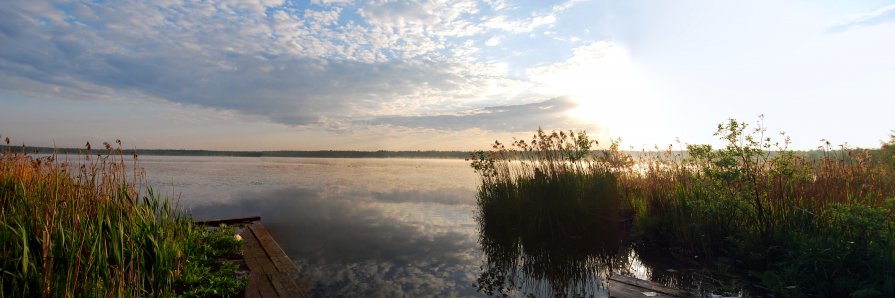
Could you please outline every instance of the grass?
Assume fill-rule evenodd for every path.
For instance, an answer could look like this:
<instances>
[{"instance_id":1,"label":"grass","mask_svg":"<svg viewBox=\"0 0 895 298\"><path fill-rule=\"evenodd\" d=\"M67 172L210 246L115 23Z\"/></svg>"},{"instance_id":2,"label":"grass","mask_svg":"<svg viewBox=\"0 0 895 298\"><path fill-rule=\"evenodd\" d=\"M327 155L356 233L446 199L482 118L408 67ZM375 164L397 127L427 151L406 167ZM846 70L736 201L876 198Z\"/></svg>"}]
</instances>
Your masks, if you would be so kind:
<instances>
[{"instance_id":1,"label":"grass","mask_svg":"<svg viewBox=\"0 0 895 298\"><path fill-rule=\"evenodd\" d=\"M549 135L540 130L532 143L514 142L522 150L509 150L497 142L492 153L478 152L473 155L472 165L482 175L483 181L477 196L479 209L478 220L482 236L480 240L487 262L485 271L477 281L478 290L489 295L508 295L521 294L539 296L593 296L597 290L592 288L594 275L601 274L607 277L613 270L617 272L627 267L627 252L618 248L623 236L620 228L618 191L616 177L607 168L586 162L584 158L589 154L591 143L581 134L559 132Z\"/></svg>"},{"instance_id":2,"label":"grass","mask_svg":"<svg viewBox=\"0 0 895 298\"><path fill-rule=\"evenodd\" d=\"M10 150L0 153L0 272L0 295L7 297L68 297L101 296L224 297L238 295L245 287L245 278L237 278L235 264L221 261L220 256L240 252L241 244L233 238L233 230L211 230L193 225L190 216L178 212L176 208L148 188L144 195L136 190L141 178L134 155L134 165L128 168L121 154L120 141L118 150L105 143L105 150L92 150L88 145L76 162L60 161L57 155L38 157Z\"/></svg>"},{"instance_id":3,"label":"grass","mask_svg":"<svg viewBox=\"0 0 895 298\"><path fill-rule=\"evenodd\" d=\"M489 152L480 151L472 155L471 165L481 175L482 181L478 196L481 223L518 221L521 229L553 231L557 233L602 238L606 231L588 226L589 216L610 218L616 213L633 219L638 240L671 247L679 257L700 260L710 264L719 257L731 260L754 280L781 296L890 297L895 295L895 134L879 149L855 149L844 147L834 151L827 142L814 152L794 152L788 148L789 138L782 134L779 142L767 136L766 127L730 120L719 125L715 135L726 144L720 148L704 145L682 145L677 151L670 145L667 150L622 152L616 140L607 150L592 151L593 142L583 133L538 131L530 141L514 141L509 147L497 142Z\"/></svg>"}]
</instances>

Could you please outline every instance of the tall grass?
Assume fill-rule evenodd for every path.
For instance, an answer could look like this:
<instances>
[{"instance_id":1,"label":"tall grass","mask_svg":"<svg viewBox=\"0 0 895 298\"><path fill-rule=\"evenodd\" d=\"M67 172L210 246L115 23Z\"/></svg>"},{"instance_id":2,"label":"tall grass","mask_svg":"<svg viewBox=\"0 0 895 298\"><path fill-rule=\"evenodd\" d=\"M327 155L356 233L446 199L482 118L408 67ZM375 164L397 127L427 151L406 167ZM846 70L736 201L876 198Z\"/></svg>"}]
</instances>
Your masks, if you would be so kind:
<instances>
[{"instance_id":1,"label":"tall grass","mask_svg":"<svg viewBox=\"0 0 895 298\"><path fill-rule=\"evenodd\" d=\"M681 257L711 260L717 257L732 258L758 282L785 296L895 296L895 134L878 150L842 148L834 150L825 142L814 156L789 150L789 137L781 135L779 140L768 136L761 122L753 126L732 119L719 125L715 135L726 144L721 149L706 145L683 145L655 151L621 152L617 140L605 151L590 151L591 142L584 134L548 133L540 131L528 142L516 141L508 148L496 142L492 151L473 153L472 166L483 176L478 198L481 214L523 214L542 211L518 211L533 206L525 203L535 197L545 206L573 201L589 201L596 208L605 208L604 216L618 210L633 217L641 237L672 247ZM582 228L573 224L553 225L550 221L578 222L565 214L545 214L530 225L548 229ZM503 201L516 202L520 207L495 209L490 206ZM595 188L615 190L605 195L587 190Z\"/></svg>"},{"instance_id":2,"label":"tall grass","mask_svg":"<svg viewBox=\"0 0 895 298\"><path fill-rule=\"evenodd\" d=\"M628 253L618 247L622 236L620 228L617 182L614 174L608 171L607 167L588 162L585 158L590 154L592 144L585 135L572 132L556 132L549 134L538 130L532 142L514 141L509 149L501 143L494 143L492 152L477 152L472 155L472 165L482 176L482 184L477 195L479 208L478 219L481 232L480 242L487 260L485 271L477 282L478 289L485 294L520 294L542 296L596 296L600 287L594 284L600 274L606 277L614 271L623 270L628 259Z\"/></svg>"},{"instance_id":3,"label":"tall grass","mask_svg":"<svg viewBox=\"0 0 895 298\"><path fill-rule=\"evenodd\" d=\"M187 265L198 256L197 243L206 238L207 230L194 227L189 216L177 212L167 199L162 199L150 189L143 195L134 187L141 178L136 166L129 170L121 153L119 141L117 149L106 143L105 150L93 150L89 147L73 162L59 160L57 155L38 157L10 150L0 153L0 271L0 295L11 297L154 296L175 296L175 284L182 284L181 277L195 275L189 271L199 268Z\"/></svg>"}]
</instances>

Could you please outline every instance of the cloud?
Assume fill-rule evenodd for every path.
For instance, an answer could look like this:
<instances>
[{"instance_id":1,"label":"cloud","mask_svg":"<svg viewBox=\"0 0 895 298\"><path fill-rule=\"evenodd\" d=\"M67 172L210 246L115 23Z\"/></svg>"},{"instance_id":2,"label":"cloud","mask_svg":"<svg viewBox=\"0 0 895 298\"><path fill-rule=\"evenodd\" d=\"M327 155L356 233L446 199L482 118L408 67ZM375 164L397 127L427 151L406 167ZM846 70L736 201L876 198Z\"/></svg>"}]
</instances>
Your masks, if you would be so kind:
<instances>
[{"instance_id":1,"label":"cloud","mask_svg":"<svg viewBox=\"0 0 895 298\"><path fill-rule=\"evenodd\" d=\"M373 1L358 9L358 13L370 25L371 29L390 32L390 39L399 39L424 46L428 45L427 50L435 51L446 46L450 43L449 38L466 37L484 33L484 28L477 24L476 17L480 12L478 2L469 0L451 1L421 1L400 0L396 1ZM392 43L393 47L402 43Z\"/></svg>"},{"instance_id":2,"label":"cloud","mask_svg":"<svg viewBox=\"0 0 895 298\"><path fill-rule=\"evenodd\" d=\"M530 32L540 27L550 25L556 22L556 16L551 14L540 16L535 16L531 18L518 20L511 20L505 16L497 16L490 19L484 23L484 26L490 29L495 29L513 33L523 33Z\"/></svg>"},{"instance_id":3,"label":"cloud","mask_svg":"<svg viewBox=\"0 0 895 298\"><path fill-rule=\"evenodd\" d=\"M857 28L876 25L889 22L895 21L895 3L878 9L872 12L856 17L850 21L827 28L827 32L834 33L843 32Z\"/></svg>"},{"instance_id":4,"label":"cloud","mask_svg":"<svg viewBox=\"0 0 895 298\"><path fill-rule=\"evenodd\" d=\"M321 5L339 5L350 4L354 2L354 0L311 0L310 2L314 4Z\"/></svg>"},{"instance_id":5,"label":"cloud","mask_svg":"<svg viewBox=\"0 0 895 298\"><path fill-rule=\"evenodd\" d=\"M354 22L340 23L341 7L292 10L278 1L213 1L209 3L157 4L152 2L78 3L73 9L59 3L42 6L19 0L0 9L0 43L11 46L0 47L0 88L23 93L47 93L53 96L80 99L138 96L262 116L273 122L291 125L321 125L335 127L353 117L408 114L429 105L474 100L478 91L495 77L471 71L483 68L471 59L442 55L441 50L462 48L464 44L453 45L443 38L450 36L463 36L478 32L468 16L475 13L476 2L467 1L433 2L374 2L359 10L368 26L363 27Z\"/></svg>"},{"instance_id":6,"label":"cloud","mask_svg":"<svg viewBox=\"0 0 895 298\"><path fill-rule=\"evenodd\" d=\"M505 10L511 8L511 6L508 2L507 0L484 0L483 2L487 3L492 10L496 11L500 11Z\"/></svg>"},{"instance_id":7,"label":"cloud","mask_svg":"<svg viewBox=\"0 0 895 298\"><path fill-rule=\"evenodd\" d=\"M578 106L575 102L565 97L559 97L553 99L529 104L494 106L471 110L459 113L425 116L398 116L380 117L366 122L366 124L379 125L391 125L415 128L431 128L441 130L460 130L484 127L497 131L512 132L533 131L540 127L546 129L585 129L592 128L593 124L583 123L569 117L567 113Z\"/></svg>"},{"instance_id":8,"label":"cloud","mask_svg":"<svg viewBox=\"0 0 895 298\"><path fill-rule=\"evenodd\" d=\"M502 41L502 38L499 36L494 36L490 38L485 42L486 47L487 46L492 47L499 45Z\"/></svg>"},{"instance_id":9,"label":"cloud","mask_svg":"<svg viewBox=\"0 0 895 298\"><path fill-rule=\"evenodd\" d=\"M372 63L277 56L260 57L231 53L226 59L226 65L216 65L208 61L196 61L194 56L175 52L150 54L145 56L111 53L95 54L84 57L87 63L70 63L64 58L78 54L62 53L64 49L57 47L44 53L26 54L16 57L8 54L0 69L10 76L9 72L15 71L19 78L34 83L35 93L47 85L64 88L96 92L104 87L114 88L120 91L131 91L171 101L237 111L266 117L275 122L293 125L317 124L330 115L353 116L363 111L385 113L400 112L384 110L389 103L422 96L426 93L439 93L448 97L447 90L459 88L460 77L431 64L394 62ZM415 88L420 84L428 86L428 91Z\"/></svg>"},{"instance_id":10,"label":"cloud","mask_svg":"<svg viewBox=\"0 0 895 298\"><path fill-rule=\"evenodd\" d=\"M12 1L0 8L0 43L11 46L0 47L0 91L77 100L151 100L219 110L279 124L348 131L359 123L454 130L474 127L486 130L530 130L537 127L568 124L563 113L570 102L550 101L537 105L521 105L481 109L489 116L458 115L464 111L497 103L532 102L555 96L538 94L524 78L509 78L505 62L481 59L479 45L497 46L505 38L494 31L525 32L556 23L558 15L578 3L571 0L524 17L510 16L516 10L503 1L372 1L364 4L350 1L319 1L300 5L278 1L240 1L218 0L204 2L154 1L127 1L104 3L84 3Z\"/></svg>"},{"instance_id":11,"label":"cloud","mask_svg":"<svg viewBox=\"0 0 895 298\"><path fill-rule=\"evenodd\" d=\"M527 33L541 27L550 26L554 25L558 19L558 15L564 12L583 1L578 0L571 0L552 6L549 13L537 13L528 18L512 19L505 15L498 15L491 18L484 22L484 27L491 29L495 29L513 33Z\"/></svg>"},{"instance_id":12,"label":"cloud","mask_svg":"<svg viewBox=\"0 0 895 298\"><path fill-rule=\"evenodd\" d=\"M573 7L585 1L583 0L568 0L568 1L555 5L551 8L552 13L560 13L572 8Z\"/></svg>"}]
</instances>

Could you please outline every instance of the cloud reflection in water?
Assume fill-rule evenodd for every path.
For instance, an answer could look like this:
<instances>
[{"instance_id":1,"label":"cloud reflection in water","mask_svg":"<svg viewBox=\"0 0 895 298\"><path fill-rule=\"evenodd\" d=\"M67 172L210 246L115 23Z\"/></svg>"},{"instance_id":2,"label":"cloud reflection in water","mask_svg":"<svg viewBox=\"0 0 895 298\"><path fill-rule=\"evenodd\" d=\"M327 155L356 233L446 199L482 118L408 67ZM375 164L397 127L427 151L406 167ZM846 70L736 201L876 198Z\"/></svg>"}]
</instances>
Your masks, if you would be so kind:
<instances>
[{"instance_id":1,"label":"cloud reflection in water","mask_svg":"<svg viewBox=\"0 0 895 298\"><path fill-rule=\"evenodd\" d=\"M239 192L229 202L193 207L193 214L198 218L212 215L216 217L258 214L290 257L302 266L304 274L316 283L314 294L326 296L467 296L476 294L473 284L479 272L480 255L476 241L475 223L472 218L473 192L460 190L432 192L413 191L388 193L380 192L344 191L332 188L283 188L269 191ZM429 220L419 217L414 210L436 209L431 213L445 218Z\"/></svg>"}]
</instances>

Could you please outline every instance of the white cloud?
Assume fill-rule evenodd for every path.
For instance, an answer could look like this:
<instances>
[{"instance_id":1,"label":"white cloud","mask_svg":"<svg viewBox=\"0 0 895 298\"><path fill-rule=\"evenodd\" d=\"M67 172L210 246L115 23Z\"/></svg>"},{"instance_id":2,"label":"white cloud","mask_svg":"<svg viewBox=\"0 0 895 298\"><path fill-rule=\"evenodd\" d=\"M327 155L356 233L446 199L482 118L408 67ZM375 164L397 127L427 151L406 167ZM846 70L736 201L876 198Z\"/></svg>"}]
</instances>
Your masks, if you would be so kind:
<instances>
[{"instance_id":1,"label":"white cloud","mask_svg":"<svg viewBox=\"0 0 895 298\"><path fill-rule=\"evenodd\" d=\"M560 13L565 11L585 1L586 0L569 0L567 1L553 6L551 11L555 14L556 13Z\"/></svg>"},{"instance_id":2,"label":"white cloud","mask_svg":"<svg viewBox=\"0 0 895 298\"><path fill-rule=\"evenodd\" d=\"M857 16L846 22L828 28L828 32L841 32L861 27L877 25L889 22L895 21L895 4L882 7L872 12Z\"/></svg>"},{"instance_id":3,"label":"white cloud","mask_svg":"<svg viewBox=\"0 0 895 298\"><path fill-rule=\"evenodd\" d=\"M399 1L375 1L363 7L358 9L358 13L369 23L375 27L384 27L403 34L412 34L427 35L435 38L444 37L466 36L481 33L481 29L473 22L471 16L479 13L477 2L468 0L454 1L437 0L419 1L403 0Z\"/></svg>"},{"instance_id":4,"label":"white cloud","mask_svg":"<svg viewBox=\"0 0 895 298\"><path fill-rule=\"evenodd\" d=\"M526 33L542 27L549 27L557 22L557 16L569 9L582 2L578 0L570 0L554 6L551 8L549 13L537 13L529 18L517 19L510 20L506 15L499 15L488 18L483 24L485 28L500 30L513 33Z\"/></svg>"},{"instance_id":5,"label":"white cloud","mask_svg":"<svg viewBox=\"0 0 895 298\"><path fill-rule=\"evenodd\" d=\"M497 16L489 19L483 23L483 26L490 29L495 29L513 33L524 33L533 31L535 29L555 23L556 19L555 15L545 15L543 16L536 16L528 19L518 20L508 20L506 16Z\"/></svg>"},{"instance_id":6,"label":"white cloud","mask_svg":"<svg viewBox=\"0 0 895 298\"><path fill-rule=\"evenodd\" d=\"M266 9L283 5L284 0L219 0L214 4L220 8L226 8L235 11L240 11L249 12L260 15L264 15L266 10Z\"/></svg>"},{"instance_id":7,"label":"white cloud","mask_svg":"<svg viewBox=\"0 0 895 298\"><path fill-rule=\"evenodd\" d=\"M494 36L490 38L485 42L486 47L487 46L492 47L499 45L501 43L502 39L500 36Z\"/></svg>"},{"instance_id":8,"label":"white cloud","mask_svg":"<svg viewBox=\"0 0 895 298\"><path fill-rule=\"evenodd\" d=\"M365 23L339 20L346 8L340 5L308 8L299 10L281 5L282 1L221 1L205 2L145 2L79 3L74 11L79 17L71 17L53 5L37 5L30 1L11 2L0 9L0 42L17 46L0 48L0 90L85 98L144 97L262 116L274 122L292 125L314 125L343 130L351 118L409 114L463 107L467 102L488 99L494 86L506 85L506 80L489 73L487 63L476 61L477 49L470 43L458 42L454 39L484 32L483 28L473 22L478 11L475 1L375 1L357 10Z\"/></svg>"},{"instance_id":9,"label":"white cloud","mask_svg":"<svg viewBox=\"0 0 895 298\"><path fill-rule=\"evenodd\" d=\"M506 10L511 8L513 7L509 4L507 0L484 0L484 1L491 9L495 11L499 11Z\"/></svg>"},{"instance_id":10,"label":"white cloud","mask_svg":"<svg viewBox=\"0 0 895 298\"><path fill-rule=\"evenodd\" d=\"M353 0L311 0L310 2L314 4L321 5L346 5L351 4L355 1Z\"/></svg>"},{"instance_id":11,"label":"white cloud","mask_svg":"<svg viewBox=\"0 0 895 298\"><path fill-rule=\"evenodd\" d=\"M413 128L431 128L444 131L460 131L477 128L486 127L490 130L508 132L530 132L539 128L550 129L561 129L598 130L594 124L569 117L567 113L579 106L569 98L560 97L544 101L527 104L494 106L448 114L416 116L392 116L376 118L362 123L370 125L390 125Z\"/></svg>"}]
</instances>

